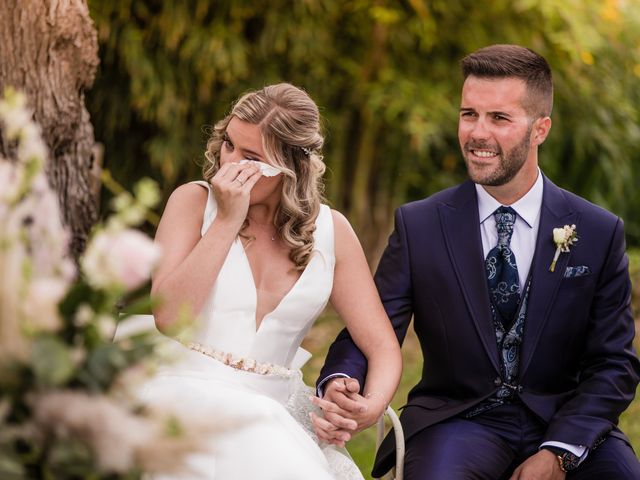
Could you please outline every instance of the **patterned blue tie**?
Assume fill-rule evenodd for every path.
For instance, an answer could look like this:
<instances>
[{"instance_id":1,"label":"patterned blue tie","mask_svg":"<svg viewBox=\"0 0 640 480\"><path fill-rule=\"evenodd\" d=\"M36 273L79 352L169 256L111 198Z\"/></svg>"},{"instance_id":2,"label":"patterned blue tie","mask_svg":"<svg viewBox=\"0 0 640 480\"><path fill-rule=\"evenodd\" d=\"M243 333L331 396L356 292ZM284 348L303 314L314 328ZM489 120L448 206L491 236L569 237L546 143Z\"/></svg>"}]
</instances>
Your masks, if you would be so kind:
<instances>
[{"instance_id":1,"label":"patterned blue tie","mask_svg":"<svg viewBox=\"0 0 640 480\"><path fill-rule=\"evenodd\" d=\"M498 244L489 252L485 261L485 266L492 303L499 315L506 330L512 322L519 303L519 279L515 256L510 247L510 243L517 213L510 207L501 206L494 213L498 235Z\"/></svg>"}]
</instances>

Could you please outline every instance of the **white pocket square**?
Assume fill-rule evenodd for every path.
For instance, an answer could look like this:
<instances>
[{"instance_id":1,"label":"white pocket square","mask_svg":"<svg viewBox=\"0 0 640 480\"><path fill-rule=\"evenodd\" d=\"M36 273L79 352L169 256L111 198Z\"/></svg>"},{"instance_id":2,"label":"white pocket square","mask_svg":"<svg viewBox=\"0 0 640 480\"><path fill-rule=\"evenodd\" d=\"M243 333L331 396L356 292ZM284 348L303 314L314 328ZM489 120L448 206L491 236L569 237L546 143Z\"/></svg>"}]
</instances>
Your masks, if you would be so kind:
<instances>
[{"instance_id":1,"label":"white pocket square","mask_svg":"<svg viewBox=\"0 0 640 480\"><path fill-rule=\"evenodd\" d=\"M565 278L572 278L586 276L591 274L591 271L589 267L585 265L580 266L567 266L564 275Z\"/></svg>"}]
</instances>

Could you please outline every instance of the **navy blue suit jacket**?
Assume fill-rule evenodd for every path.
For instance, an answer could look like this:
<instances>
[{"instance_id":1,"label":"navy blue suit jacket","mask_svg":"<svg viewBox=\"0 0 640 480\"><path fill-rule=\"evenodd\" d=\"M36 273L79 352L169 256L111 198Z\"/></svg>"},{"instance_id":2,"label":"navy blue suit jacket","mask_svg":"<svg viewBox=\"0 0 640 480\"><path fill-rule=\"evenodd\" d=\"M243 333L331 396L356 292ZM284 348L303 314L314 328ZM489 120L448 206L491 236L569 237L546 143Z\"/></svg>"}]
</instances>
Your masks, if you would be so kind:
<instances>
[{"instance_id":1,"label":"navy blue suit jacket","mask_svg":"<svg viewBox=\"0 0 640 480\"><path fill-rule=\"evenodd\" d=\"M544 439L589 446L613 430L620 415L633 399L640 374L639 362L633 351L634 326L630 305L631 290L622 221L607 211L557 187L545 177L539 231L531 269L531 287L519 371L522 402L549 425ZM413 387L401 415L406 439L432 424L458 414L497 391L500 377L499 357L491 315L481 239L476 193L473 182L468 181L422 200L404 205L396 211L395 227L375 275L376 284L387 313L401 343L412 318L424 359L421 381ZM344 329L330 348L320 379L335 373L343 373L358 379L363 386L368 362ZM552 234L553 229L574 223L580 240L560 256L554 272L548 271L556 249ZM378 452L374 474L384 473L392 465L394 444L393 436L388 436ZM568 266L587 266L590 274L574 277L564 277Z\"/></svg>"}]
</instances>

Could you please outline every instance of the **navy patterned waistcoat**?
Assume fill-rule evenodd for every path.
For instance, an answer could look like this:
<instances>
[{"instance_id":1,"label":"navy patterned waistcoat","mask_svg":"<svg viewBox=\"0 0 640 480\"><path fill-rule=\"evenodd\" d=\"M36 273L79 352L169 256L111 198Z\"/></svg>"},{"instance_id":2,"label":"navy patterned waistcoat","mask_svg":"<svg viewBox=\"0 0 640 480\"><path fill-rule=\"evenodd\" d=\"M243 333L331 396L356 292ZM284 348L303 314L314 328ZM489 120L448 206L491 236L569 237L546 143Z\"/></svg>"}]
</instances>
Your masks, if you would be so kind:
<instances>
[{"instance_id":1,"label":"navy patterned waistcoat","mask_svg":"<svg viewBox=\"0 0 640 480\"><path fill-rule=\"evenodd\" d=\"M527 308L531 280L529 276L517 313L516 319L507 332L499 315L491 302L491 310L500 360L500 379L496 382L500 388L492 395L463 414L467 419L495 407L513 401L522 388L519 384L518 372Z\"/></svg>"}]
</instances>

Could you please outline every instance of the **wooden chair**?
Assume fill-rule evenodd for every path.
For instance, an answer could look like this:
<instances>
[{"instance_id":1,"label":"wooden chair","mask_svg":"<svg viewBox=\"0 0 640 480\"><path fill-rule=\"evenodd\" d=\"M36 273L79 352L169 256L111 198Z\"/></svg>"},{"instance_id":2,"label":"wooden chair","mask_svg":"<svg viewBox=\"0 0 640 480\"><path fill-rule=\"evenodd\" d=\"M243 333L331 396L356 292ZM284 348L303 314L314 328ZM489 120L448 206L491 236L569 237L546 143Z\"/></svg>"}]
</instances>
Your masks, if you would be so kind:
<instances>
[{"instance_id":1,"label":"wooden chair","mask_svg":"<svg viewBox=\"0 0 640 480\"><path fill-rule=\"evenodd\" d=\"M396 465L392 470L381 478L383 480L402 480L403 478L405 446L403 429L398 416L390 405L386 410L384 415L381 416L377 424L377 431L376 450L378 449L385 435L385 415L389 418L394 432L396 447Z\"/></svg>"}]
</instances>

